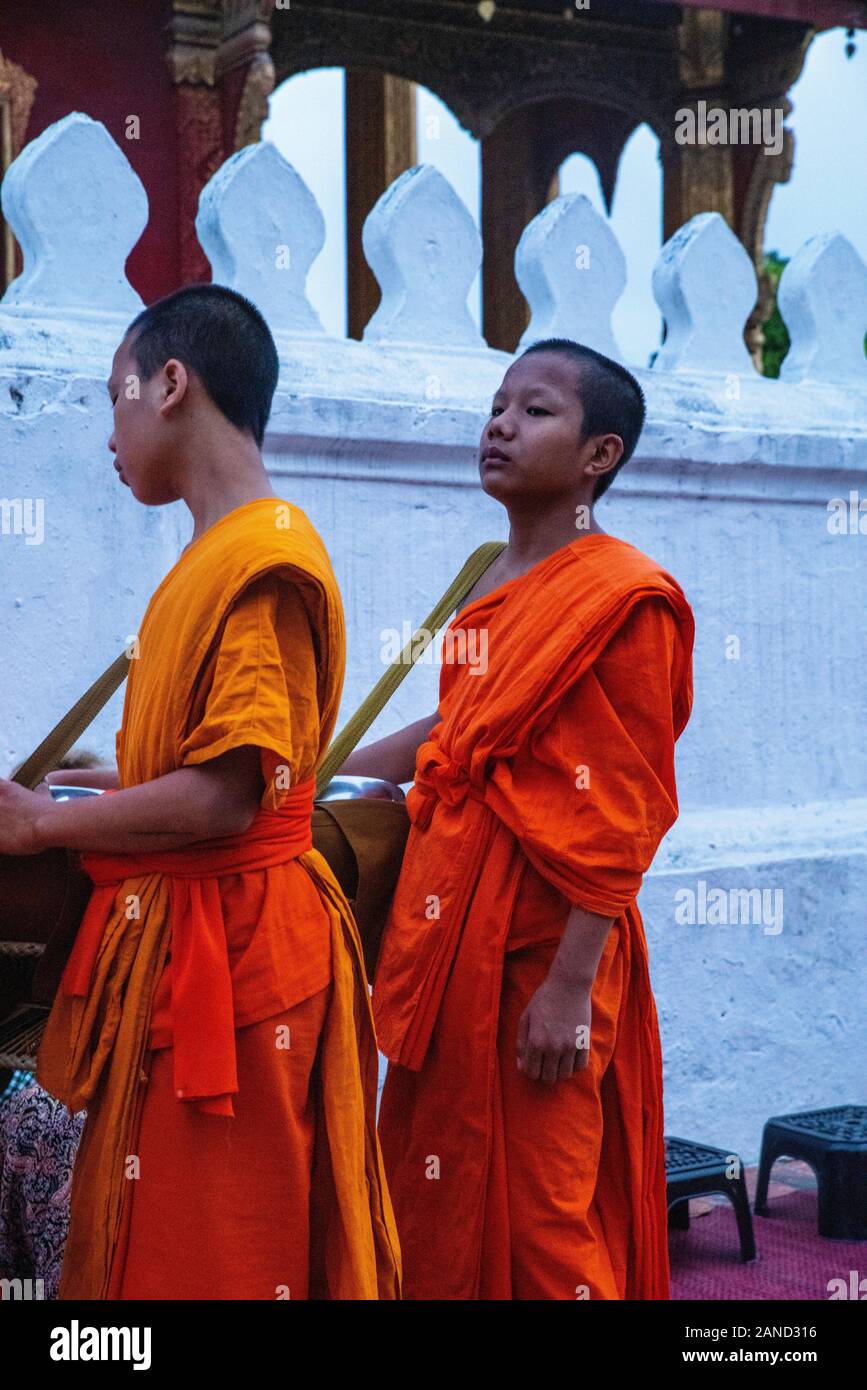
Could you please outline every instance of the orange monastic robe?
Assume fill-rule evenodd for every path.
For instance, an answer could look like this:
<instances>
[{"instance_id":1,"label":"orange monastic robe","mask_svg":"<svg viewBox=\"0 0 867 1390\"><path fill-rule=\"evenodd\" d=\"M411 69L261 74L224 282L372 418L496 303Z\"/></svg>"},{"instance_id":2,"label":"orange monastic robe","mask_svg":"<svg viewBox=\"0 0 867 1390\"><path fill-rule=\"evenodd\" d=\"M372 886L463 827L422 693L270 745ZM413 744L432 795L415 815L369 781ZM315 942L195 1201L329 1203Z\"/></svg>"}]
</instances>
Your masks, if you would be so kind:
<instances>
[{"instance_id":1,"label":"orange monastic robe","mask_svg":"<svg viewBox=\"0 0 867 1390\"><path fill-rule=\"evenodd\" d=\"M339 592L322 541L300 509L271 496L235 508L190 545L159 586L145 613L128 679L117 753L121 788L138 785L247 744L259 747L265 788L260 809L247 832L150 854L86 853L81 861L96 884L39 1051L39 1080L72 1110L88 1109L74 1174L70 1231L61 1279L61 1298L173 1299L392 1298L399 1294L398 1245L375 1132L376 1046L357 929L338 883L310 838L314 772L334 728L344 672L345 629Z\"/></svg>"},{"instance_id":2,"label":"orange monastic robe","mask_svg":"<svg viewBox=\"0 0 867 1390\"><path fill-rule=\"evenodd\" d=\"M644 934L635 896L660 841L677 816L673 752L691 710L694 619L677 583L639 550L614 537L591 533L465 607L453 621L451 651L483 653L487 633L487 664L443 664L438 723L417 753L415 784L408 797L412 828L375 980L374 1003L380 1046L390 1060L380 1111L380 1135L402 1248L405 1297L420 1299L666 1299L668 1286L661 1054ZM518 1019L550 969L572 903L613 919L593 987L589 1065L549 1088L516 1070Z\"/></svg>"}]
</instances>

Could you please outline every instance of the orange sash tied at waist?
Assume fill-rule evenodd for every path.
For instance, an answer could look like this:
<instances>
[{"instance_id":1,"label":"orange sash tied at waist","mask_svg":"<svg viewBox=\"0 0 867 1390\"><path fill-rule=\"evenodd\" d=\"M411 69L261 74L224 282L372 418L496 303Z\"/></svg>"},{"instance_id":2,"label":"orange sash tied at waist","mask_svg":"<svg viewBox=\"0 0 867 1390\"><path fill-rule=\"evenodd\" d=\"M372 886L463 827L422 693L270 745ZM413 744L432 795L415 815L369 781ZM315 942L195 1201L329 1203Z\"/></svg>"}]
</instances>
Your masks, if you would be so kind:
<instances>
[{"instance_id":1,"label":"orange sash tied at waist","mask_svg":"<svg viewBox=\"0 0 867 1390\"><path fill-rule=\"evenodd\" d=\"M379 1119L409 1274L407 1291L414 1300L524 1297L556 1270L563 1298L598 1260L608 1297L660 1299L668 1294L661 1054L638 891L660 839L677 815L672 749L691 712L694 620L678 583L628 543L602 534L581 537L515 580L463 606L448 630L487 632L486 679L477 682L460 662L442 662L438 719L416 754L416 782L406 796L411 828L372 989L380 1049L392 1063ZM607 1017L607 1057L591 1046L593 1071L556 1083L567 1089L550 1105L536 1084L514 1074L517 1019L550 968L573 904L614 921L603 975L594 980L594 1015ZM556 1133L569 1099L583 1148ZM617 652L614 640L633 617L648 633ZM648 680L655 703L630 701L631 685ZM426 1184L422 1176L433 1148L443 1180ZM522 1261L539 1251L539 1270L522 1286ZM575 781L576 764L593 768L593 788Z\"/></svg>"},{"instance_id":2,"label":"orange sash tied at waist","mask_svg":"<svg viewBox=\"0 0 867 1390\"><path fill-rule=\"evenodd\" d=\"M523 751L531 739L544 728L569 690L586 674L638 603L647 598L665 599L683 630L684 653L691 652L694 621L681 587L653 561L626 543L602 535L585 537L539 564L485 621L489 634L489 670L483 683L462 677L460 664L443 665L438 722L417 750L415 780L405 799L412 828L377 967L374 998L379 1046L388 1059L417 1072L423 1067L471 910L478 933L481 914L491 913L490 959L502 961L506 933L500 929L519 889L522 867L530 858L520 846L525 837L521 813L503 793L493 773ZM543 873L566 898L602 915L618 917L634 903L642 879L638 874L624 887L592 874L573 849L572 857L549 853ZM692 670L683 659L684 673L671 692L675 739L686 725L692 701ZM418 906L434 882L443 907L435 922L420 918ZM450 828L463 816L462 835L446 842L429 828L438 808ZM484 596L465 606L448 630L470 625L486 612ZM424 890L412 875L414 862L423 862ZM498 868L504 877L492 890ZM607 901L600 901L599 879Z\"/></svg>"},{"instance_id":3,"label":"orange sash tied at waist","mask_svg":"<svg viewBox=\"0 0 867 1390\"><path fill-rule=\"evenodd\" d=\"M86 854L83 862L95 889L65 981L56 994L37 1058L37 1078L72 1112L88 1111L75 1166L60 1295L64 1300L109 1298L127 1255L124 1210L131 1188L128 1162L159 1106L159 1050L171 1036L173 1089L183 1090L178 1125L211 1155L231 1155L232 1091L257 1095L257 1078L245 1074L245 1049L230 1034L290 1009L331 980L309 1095L316 1154L311 1156L310 1288L317 1296L345 1299L399 1296L399 1251L375 1130L377 1056L361 946L351 909L327 862L311 845L312 775L334 732L345 672L345 626L340 596L325 546L301 509L272 494L231 510L187 548L153 593L139 628L142 660L130 662L115 754L122 787L153 783L180 767L204 764L240 740L261 750L293 767L293 789L279 810L261 808L245 833L157 853L160 840L135 844L136 854ZM240 1288L257 1237L251 1227L238 1251ZM308 939L318 942L317 969L293 946ZM230 1188L216 1187L202 1198L215 1211ZM261 1141L267 1145L270 1117L261 1115ZM275 1051L275 1074L286 1071ZM150 1258L141 1246L132 1259Z\"/></svg>"},{"instance_id":4,"label":"orange sash tied at waist","mask_svg":"<svg viewBox=\"0 0 867 1390\"><path fill-rule=\"evenodd\" d=\"M226 933L217 879L224 875L271 867L294 859L312 848L312 817L315 779L311 778L289 790L280 809L260 809L247 831L198 844L150 853L85 852L80 863L95 885L60 985L65 996L87 996L116 893L125 880L151 874L163 874L169 890L172 967L172 1016L175 1092L179 1100L191 1101L204 1113L233 1116L231 1095L238 1092L232 984Z\"/></svg>"},{"instance_id":5,"label":"orange sash tied at waist","mask_svg":"<svg viewBox=\"0 0 867 1390\"><path fill-rule=\"evenodd\" d=\"M438 744L426 741L418 750L414 784L407 802L408 815L412 824L421 831L426 830L430 822L437 799L451 806L460 805L467 797L480 802L485 802L484 787L475 787L471 781L469 772L463 765L447 756Z\"/></svg>"}]
</instances>

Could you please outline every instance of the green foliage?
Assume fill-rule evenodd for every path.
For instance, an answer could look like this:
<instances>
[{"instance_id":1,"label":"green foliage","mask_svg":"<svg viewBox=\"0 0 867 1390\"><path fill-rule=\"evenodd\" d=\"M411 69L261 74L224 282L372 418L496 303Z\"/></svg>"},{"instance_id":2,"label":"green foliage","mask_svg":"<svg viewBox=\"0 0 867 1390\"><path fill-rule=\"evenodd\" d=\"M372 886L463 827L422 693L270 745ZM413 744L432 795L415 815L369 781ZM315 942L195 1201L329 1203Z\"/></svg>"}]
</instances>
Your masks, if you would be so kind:
<instances>
[{"instance_id":1,"label":"green foliage","mask_svg":"<svg viewBox=\"0 0 867 1390\"><path fill-rule=\"evenodd\" d=\"M784 268L788 263L788 258L782 258L777 252L773 251L766 254L762 268L771 288L773 308L770 316L763 325L764 343L762 354L762 372L765 376L779 378L780 366L790 346L789 335L776 303L777 288Z\"/></svg>"},{"instance_id":2,"label":"green foliage","mask_svg":"<svg viewBox=\"0 0 867 1390\"><path fill-rule=\"evenodd\" d=\"M777 378L780 372L780 366L790 346L789 336L777 306L776 300L778 284L783 271L788 262L788 258L781 257L777 252L773 251L766 254L763 269L771 287L773 308L769 317L763 325L764 343L762 354L762 372L765 376ZM865 334L864 345L865 355L867 355L867 334Z\"/></svg>"}]
</instances>

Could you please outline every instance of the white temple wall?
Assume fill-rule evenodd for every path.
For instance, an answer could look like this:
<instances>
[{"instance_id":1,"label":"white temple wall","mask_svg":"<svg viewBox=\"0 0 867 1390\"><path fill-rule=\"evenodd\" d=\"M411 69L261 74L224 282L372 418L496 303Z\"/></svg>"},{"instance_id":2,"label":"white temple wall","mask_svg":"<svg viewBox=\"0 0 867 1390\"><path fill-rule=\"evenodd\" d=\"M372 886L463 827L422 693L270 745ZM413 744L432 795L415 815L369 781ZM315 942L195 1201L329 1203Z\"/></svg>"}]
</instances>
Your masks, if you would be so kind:
<instances>
[{"instance_id":1,"label":"white temple wall","mask_svg":"<svg viewBox=\"0 0 867 1390\"><path fill-rule=\"evenodd\" d=\"M666 1061L666 1132L720 1144L755 1160L764 1118L788 1109L867 1100L866 950L867 790L864 667L867 639L867 374L862 345L867 316L867 270L844 238L814 237L789 264L779 298L793 342L780 382L758 377L743 346L742 328L756 296L753 267L719 216L696 217L664 247L653 282L669 333L653 369L636 372L648 396L649 422L638 451L597 509L601 525L657 558L679 580L696 613L695 706L676 756L681 817L663 843L641 893ZM478 234L449 185L431 169L412 170L394 184L368 219L364 245L384 295L361 344L325 335L303 291L308 268L322 243L322 216L302 182L271 146L257 146L230 159L203 193L198 227L217 280L250 295L269 317L281 356L281 378L265 447L275 490L304 509L325 538L345 598L349 651L342 724L381 674L384 629L419 625L469 553L483 540L506 538L506 514L481 491L474 457L490 397L511 358L486 349L464 308L479 257ZM25 268L0 305L0 773L7 775L137 631L148 598L190 535L183 507L144 509L117 480L106 445L112 424L105 380L114 348L139 305L122 269L147 215L137 178L101 125L75 115L47 130L18 159L3 184L4 210L25 251ZM567 335L619 356L609 321L625 278L619 246L585 198L560 198L531 223L518 250L517 271L534 316L526 338ZM684 891L765 894L766 917L726 924L681 921ZM370 736L387 732L435 708L438 669L425 661L411 673ZM122 690L81 742L113 760ZM15 504L43 506L44 536L30 544ZM832 534L829 503L845 500L852 533ZM62 184L75 177L76 201L68 204ZM75 226L64 225L63 208L75 205Z\"/></svg>"}]
</instances>

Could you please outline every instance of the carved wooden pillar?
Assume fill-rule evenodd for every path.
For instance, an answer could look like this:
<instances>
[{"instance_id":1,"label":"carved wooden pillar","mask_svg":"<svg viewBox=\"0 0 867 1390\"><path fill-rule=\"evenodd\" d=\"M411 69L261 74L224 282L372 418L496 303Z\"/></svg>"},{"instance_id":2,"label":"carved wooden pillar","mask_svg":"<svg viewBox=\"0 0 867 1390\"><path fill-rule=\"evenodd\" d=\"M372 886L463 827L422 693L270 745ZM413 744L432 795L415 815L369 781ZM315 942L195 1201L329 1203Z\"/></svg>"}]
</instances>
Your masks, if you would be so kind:
<instances>
[{"instance_id":1,"label":"carved wooden pillar","mask_svg":"<svg viewBox=\"0 0 867 1390\"><path fill-rule=\"evenodd\" d=\"M571 153L585 153L597 167L605 203L610 212L619 161L625 143L637 123L634 114L565 96L529 104L502 121L482 142L482 208L485 335L490 345L508 351L514 350L528 322L528 311L514 278L514 253L523 230L545 205L559 195L559 167Z\"/></svg>"},{"instance_id":2,"label":"carved wooden pillar","mask_svg":"<svg viewBox=\"0 0 867 1390\"><path fill-rule=\"evenodd\" d=\"M764 326L771 314L774 300L774 287L764 269L765 251L765 226L771 198L776 184L789 181L793 164L794 136L790 130L785 130L782 152L778 155L766 157L761 149L750 151L751 160L744 159L743 175L740 181L743 191L736 208L736 230L756 266L758 289L757 303L748 320L745 332L745 340L757 369L761 371L764 342ZM784 98L779 104L787 118L792 105ZM742 149L738 154L747 155Z\"/></svg>"},{"instance_id":3,"label":"carved wooden pillar","mask_svg":"<svg viewBox=\"0 0 867 1390\"><path fill-rule=\"evenodd\" d=\"M556 168L540 157L543 144L539 105L532 105L520 109L499 123L482 141L482 207L484 336L491 347L508 351L514 350L529 321L529 311L514 279L514 254L523 230L557 192Z\"/></svg>"},{"instance_id":4,"label":"carved wooden pillar","mask_svg":"<svg viewBox=\"0 0 867 1390\"><path fill-rule=\"evenodd\" d=\"M0 51L0 179L23 147L27 125L37 86L37 81L20 66L4 58ZM14 238L0 211L0 295L19 272L20 255Z\"/></svg>"},{"instance_id":5,"label":"carved wooden pillar","mask_svg":"<svg viewBox=\"0 0 867 1390\"><path fill-rule=\"evenodd\" d=\"M416 117L415 84L373 68L347 68L345 80L345 140L348 334L358 339L379 303L379 289L366 261L362 247L362 230L365 219L382 194L397 177L416 163Z\"/></svg>"},{"instance_id":6,"label":"carved wooden pillar","mask_svg":"<svg viewBox=\"0 0 867 1390\"><path fill-rule=\"evenodd\" d=\"M785 94L799 74L813 33L806 25L727 15L713 11L684 9L680 30L680 109L696 111L699 99L706 102L706 110L771 110L783 122L792 109ZM719 211L753 257L758 279L758 300L745 329L745 339L758 368L761 364L764 323L770 311L772 291L764 271L764 229L773 188L790 178L794 144L792 132L784 129L780 153L767 153L759 144L678 144L672 139L664 147L664 219L666 239L698 212Z\"/></svg>"},{"instance_id":7,"label":"carved wooden pillar","mask_svg":"<svg viewBox=\"0 0 867 1390\"><path fill-rule=\"evenodd\" d=\"M275 72L270 53L271 35L270 19L276 0L223 0L224 24L223 39L216 58L216 76L222 99L224 123L224 142L227 154L260 140L262 125L268 116L270 95L275 86Z\"/></svg>"},{"instance_id":8,"label":"carved wooden pillar","mask_svg":"<svg viewBox=\"0 0 867 1390\"><path fill-rule=\"evenodd\" d=\"M178 263L181 284L209 280L210 272L208 262L196 238L195 221L201 190L223 161L224 148L220 94L216 86L216 57L223 33L223 15L219 0L173 0L173 14L168 27L170 41L167 56L168 67L175 86L176 172L178 183Z\"/></svg>"},{"instance_id":9,"label":"carved wooden pillar","mask_svg":"<svg viewBox=\"0 0 867 1390\"><path fill-rule=\"evenodd\" d=\"M664 188L664 235L666 240L695 214L717 210L735 231L734 188L731 146L700 143L679 145L672 142L665 165ZM729 16L717 11L685 9L680 28L681 109L695 112L699 100L705 100L708 108L719 106L728 109L730 104L726 84L726 53Z\"/></svg>"}]
</instances>

